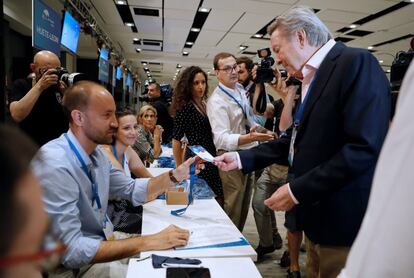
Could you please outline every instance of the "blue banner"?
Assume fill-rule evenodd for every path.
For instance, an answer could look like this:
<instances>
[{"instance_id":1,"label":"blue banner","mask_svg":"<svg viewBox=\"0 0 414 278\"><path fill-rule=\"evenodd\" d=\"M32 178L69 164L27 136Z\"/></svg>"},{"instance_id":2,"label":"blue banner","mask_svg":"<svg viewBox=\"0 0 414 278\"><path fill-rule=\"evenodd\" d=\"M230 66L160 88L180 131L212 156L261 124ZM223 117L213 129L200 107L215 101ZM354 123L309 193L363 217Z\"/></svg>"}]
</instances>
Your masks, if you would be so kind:
<instances>
[{"instance_id":1,"label":"blue banner","mask_svg":"<svg viewBox=\"0 0 414 278\"><path fill-rule=\"evenodd\" d=\"M128 73L126 83L127 86L131 87L132 85L132 77L131 73Z\"/></svg>"},{"instance_id":2,"label":"blue banner","mask_svg":"<svg viewBox=\"0 0 414 278\"><path fill-rule=\"evenodd\" d=\"M60 56L60 46L61 24L61 18L60 14L45 4L40 0L33 0L32 32L32 41L33 47L43 50L48 50Z\"/></svg>"},{"instance_id":3,"label":"blue banner","mask_svg":"<svg viewBox=\"0 0 414 278\"><path fill-rule=\"evenodd\" d=\"M99 73L98 79L103 82L106 83L108 83L109 79L109 62L106 60L100 57L99 58Z\"/></svg>"},{"instance_id":4,"label":"blue banner","mask_svg":"<svg viewBox=\"0 0 414 278\"><path fill-rule=\"evenodd\" d=\"M108 61L109 56L109 52L108 49L104 48L103 46L100 50L100 58L104 59L104 60Z\"/></svg>"},{"instance_id":5,"label":"blue banner","mask_svg":"<svg viewBox=\"0 0 414 278\"><path fill-rule=\"evenodd\" d=\"M116 78L117 80L121 80L123 78L122 75L122 67L120 66L119 65L116 69Z\"/></svg>"}]
</instances>

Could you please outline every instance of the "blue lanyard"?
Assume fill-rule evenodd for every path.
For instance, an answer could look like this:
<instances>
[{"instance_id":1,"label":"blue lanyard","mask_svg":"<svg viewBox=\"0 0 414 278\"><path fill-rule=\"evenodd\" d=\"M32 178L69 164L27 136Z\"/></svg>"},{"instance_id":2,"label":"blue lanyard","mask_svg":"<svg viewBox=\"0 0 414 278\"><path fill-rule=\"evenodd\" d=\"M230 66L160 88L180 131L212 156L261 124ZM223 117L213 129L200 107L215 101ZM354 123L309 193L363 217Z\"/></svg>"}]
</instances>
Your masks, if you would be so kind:
<instances>
[{"instance_id":1,"label":"blue lanyard","mask_svg":"<svg viewBox=\"0 0 414 278\"><path fill-rule=\"evenodd\" d=\"M87 176L91 182L93 196L92 199L92 206L94 205L95 201L96 201L98 209L101 209L101 204L96 183L94 182L91 174L86 164L82 158L79 152L75 146L71 141L66 133L65 132L65 136L68 142L70 147L75 154L81 164L81 167L84 172Z\"/></svg>"},{"instance_id":2,"label":"blue lanyard","mask_svg":"<svg viewBox=\"0 0 414 278\"><path fill-rule=\"evenodd\" d=\"M112 146L111 144L113 152L116 159L117 160L118 160L117 151L115 145L113 144ZM122 163L121 165L124 170L125 157L125 154L123 154L122 157Z\"/></svg>"},{"instance_id":3,"label":"blue lanyard","mask_svg":"<svg viewBox=\"0 0 414 278\"><path fill-rule=\"evenodd\" d=\"M221 86L219 85L218 87L227 95L235 101L242 110L245 118L247 119L247 115L241 103L239 103L235 97Z\"/></svg>"},{"instance_id":4,"label":"blue lanyard","mask_svg":"<svg viewBox=\"0 0 414 278\"><path fill-rule=\"evenodd\" d=\"M190 188L189 192L188 203L186 207L181 209L171 211L171 214L175 216L180 216L184 214L191 203L192 203L193 199L193 188L197 177L195 173L195 165L193 162L190 167Z\"/></svg>"},{"instance_id":5,"label":"blue lanyard","mask_svg":"<svg viewBox=\"0 0 414 278\"><path fill-rule=\"evenodd\" d=\"M294 116L294 126L297 127L298 127L302 119L303 113L304 113L304 109L311 91L313 85L313 81L315 80L317 71L315 73L311 81L305 97L300 103L297 111Z\"/></svg>"}]
</instances>

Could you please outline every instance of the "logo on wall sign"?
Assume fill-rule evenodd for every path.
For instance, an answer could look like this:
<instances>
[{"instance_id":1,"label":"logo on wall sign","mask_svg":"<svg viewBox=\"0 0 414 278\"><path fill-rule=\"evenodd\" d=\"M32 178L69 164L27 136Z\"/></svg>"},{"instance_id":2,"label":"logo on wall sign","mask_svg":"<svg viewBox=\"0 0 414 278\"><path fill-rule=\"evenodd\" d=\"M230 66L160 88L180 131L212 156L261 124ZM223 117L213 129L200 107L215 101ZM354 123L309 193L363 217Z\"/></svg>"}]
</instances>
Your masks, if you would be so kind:
<instances>
[{"instance_id":1,"label":"logo on wall sign","mask_svg":"<svg viewBox=\"0 0 414 278\"><path fill-rule=\"evenodd\" d=\"M55 22L50 18L49 11L47 9L44 9L42 13L42 19L49 22L52 28L53 26L54 28Z\"/></svg>"},{"instance_id":2,"label":"logo on wall sign","mask_svg":"<svg viewBox=\"0 0 414 278\"><path fill-rule=\"evenodd\" d=\"M62 95L58 92L55 93L55 94L57 102L60 104L62 104Z\"/></svg>"}]
</instances>

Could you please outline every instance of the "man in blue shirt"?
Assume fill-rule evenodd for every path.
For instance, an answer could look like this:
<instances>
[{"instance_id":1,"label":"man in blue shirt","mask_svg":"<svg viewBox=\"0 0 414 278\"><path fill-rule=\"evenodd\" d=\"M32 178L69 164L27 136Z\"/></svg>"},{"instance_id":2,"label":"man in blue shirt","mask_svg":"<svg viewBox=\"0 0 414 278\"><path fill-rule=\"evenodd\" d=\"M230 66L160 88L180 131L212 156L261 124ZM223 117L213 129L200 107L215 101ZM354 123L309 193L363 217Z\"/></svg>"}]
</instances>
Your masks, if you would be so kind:
<instances>
[{"instance_id":1,"label":"man in blue shirt","mask_svg":"<svg viewBox=\"0 0 414 278\"><path fill-rule=\"evenodd\" d=\"M39 152L38 158L33 163L35 173L39 178L44 190L44 200L47 211L51 219L53 231L68 248L62 262L65 267L73 270L75 275L82 274L86 266L97 263L109 262L132 256L142 251L171 248L175 246L185 245L189 237L189 232L172 225L157 234L147 236L135 237L123 240L113 240L111 224L106 215L108 200L109 195L131 200L135 206L145 202L148 195L163 191L175 182L189 178L189 167L195 160L190 158L178 168L154 178L148 179L130 179L120 169L115 169L97 144L110 144L117 125L115 114L116 109L114 99L106 89L95 83L87 81L83 81L66 90L63 101L63 105L69 119L69 131L58 138L44 145Z\"/></svg>"}]
</instances>

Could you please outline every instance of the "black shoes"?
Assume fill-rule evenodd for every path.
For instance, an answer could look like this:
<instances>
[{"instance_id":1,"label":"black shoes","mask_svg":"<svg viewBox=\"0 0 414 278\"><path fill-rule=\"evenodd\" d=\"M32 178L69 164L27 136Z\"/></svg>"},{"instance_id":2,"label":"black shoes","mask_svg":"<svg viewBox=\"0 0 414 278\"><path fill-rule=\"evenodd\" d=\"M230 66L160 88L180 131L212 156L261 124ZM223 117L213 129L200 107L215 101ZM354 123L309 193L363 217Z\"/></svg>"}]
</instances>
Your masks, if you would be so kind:
<instances>
[{"instance_id":1,"label":"black shoes","mask_svg":"<svg viewBox=\"0 0 414 278\"><path fill-rule=\"evenodd\" d=\"M273 244L276 250L278 250L282 248L283 242L283 241L279 233L275 233L274 235L273 233Z\"/></svg>"},{"instance_id":2,"label":"black shoes","mask_svg":"<svg viewBox=\"0 0 414 278\"><path fill-rule=\"evenodd\" d=\"M287 274L287 278L301 278L301 276L300 271L290 271L288 268Z\"/></svg>"},{"instance_id":3,"label":"black shoes","mask_svg":"<svg viewBox=\"0 0 414 278\"><path fill-rule=\"evenodd\" d=\"M258 258L258 260L262 259L264 256L266 254L274 252L276 250L275 246L272 246L264 247L260 245L258 245L258 246L255 250L257 254Z\"/></svg>"},{"instance_id":4,"label":"black shoes","mask_svg":"<svg viewBox=\"0 0 414 278\"><path fill-rule=\"evenodd\" d=\"M290 258L288 250L285 250L280 260L279 265L282 267L289 267L290 265Z\"/></svg>"},{"instance_id":5,"label":"black shoes","mask_svg":"<svg viewBox=\"0 0 414 278\"><path fill-rule=\"evenodd\" d=\"M255 250L258 256L258 260L262 259L265 254L271 253L275 251L276 250L281 249L282 245L283 245L283 241L279 233L273 235L273 244L274 245L265 247L260 245L255 249Z\"/></svg>"},{"instance_id":6,"label":"black shoes","mask_svg":"<svg viewBox=\"0 0 414 278\"><path fill-rule=\"evenodd\" d=\"M287 274L287 278L301 278L301 276L300 271L290 271L288 268Z\"/></svg>"}]
</instances>

